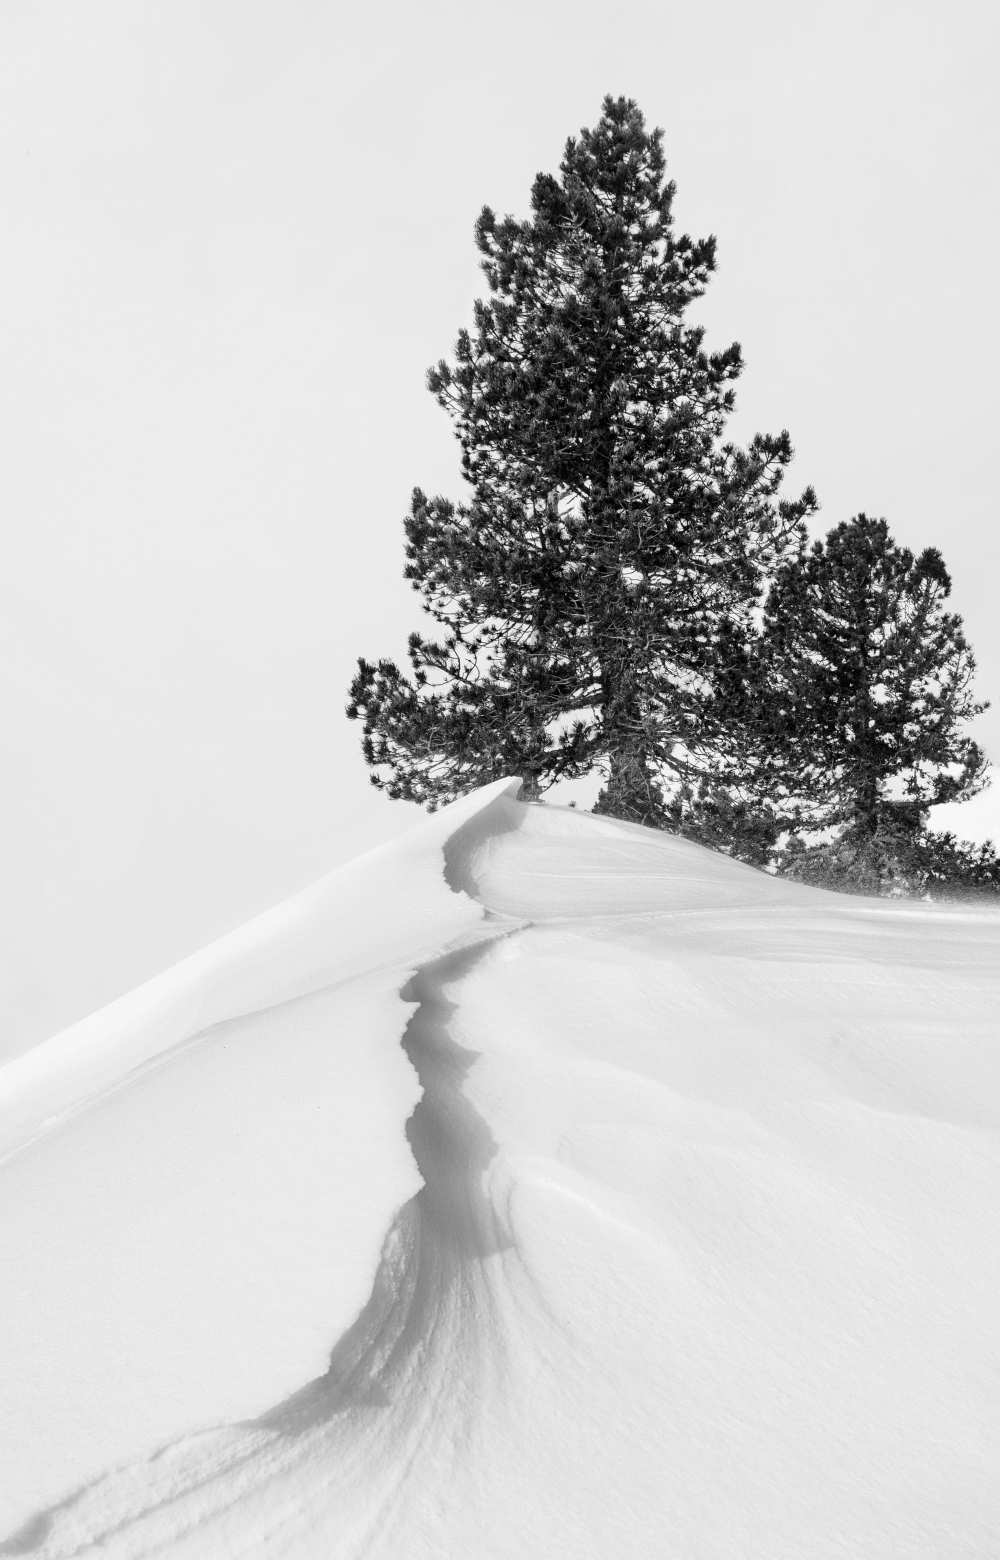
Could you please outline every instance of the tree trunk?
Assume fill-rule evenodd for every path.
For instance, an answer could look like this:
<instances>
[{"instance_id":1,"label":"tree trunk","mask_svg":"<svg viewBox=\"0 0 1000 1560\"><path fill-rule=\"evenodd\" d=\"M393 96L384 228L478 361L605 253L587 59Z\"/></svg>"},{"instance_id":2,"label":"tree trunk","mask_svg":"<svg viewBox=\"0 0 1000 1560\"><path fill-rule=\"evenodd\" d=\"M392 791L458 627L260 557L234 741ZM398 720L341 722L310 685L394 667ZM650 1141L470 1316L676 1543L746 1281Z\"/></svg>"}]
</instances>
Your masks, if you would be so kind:
<instances>
[{"instance_id":1,"label":"tree trunk","mask_svg":"<svg viewBox=\"0 0 1000 1560\"><path fill-rule=\"evenodd\" d=\"M522 802L537 802L540 798L540 791L539 776L537 772L532 770L523 770L520 775L521 787L519 798Z\"/></svg>"},{"instance_id":2,"label":"tree trunk","mask_svg":"<svg viewBox=\"0 0 1000 1560\"><path fill-rule=\"evenodd\" d=\"M644 746L641 742L636 741L611 752L608 780L598 797L594 812L653 827L662 827L664 820L663 795L651 772Z\"/></svg>"},{"instance_id":3,"label":"tree trunk","mask_svg":"<svg viewBox=\"0 0 1000 1560\"><path fill-rule=\"evenodd\" d=\"M878 779L873 765L869 764L859 779L854 799L854 828L860 834L868 838L874 838L881 819L882 808L880 804Z\"/></svg>"},{"instance_id":4,"label":"tree trunk","mask_svg":"<svg viewBox=\"0 0 1000 1560\"><path fill-rule=\"evenodd\" d=\"M595 812L654 827L662 827L664 822L663 795L650 764L639 698L627 684L623 686L613 675L606 673L604 678L605 698L602 713L609 755L608 779L595 804Z\"/></svg>"}]
</instances>

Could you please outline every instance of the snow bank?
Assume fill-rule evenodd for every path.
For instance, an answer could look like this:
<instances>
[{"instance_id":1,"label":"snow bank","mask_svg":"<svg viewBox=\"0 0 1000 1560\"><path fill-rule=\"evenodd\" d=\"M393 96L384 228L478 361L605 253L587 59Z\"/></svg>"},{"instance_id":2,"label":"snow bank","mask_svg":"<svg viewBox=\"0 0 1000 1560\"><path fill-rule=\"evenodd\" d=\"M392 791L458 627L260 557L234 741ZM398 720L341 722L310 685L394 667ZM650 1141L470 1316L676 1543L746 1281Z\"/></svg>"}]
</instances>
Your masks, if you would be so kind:
<instances>
[{"instance_id":1,"label":"snow bank","mask_svg":"<svg viewBox=\"0 0 1000 1560\"><path fill-rule=\"evenodd\" d=\"M348 1326L367 1299L386 1227L421 1182L403 1131L421 1088L399 1044L412 1005L401 993L413 970L448 949L484 935L484 910L442 873L442 851L494 826L490 812L512 787L506 782L443 810L389 846L371 852L0 1071L0 1531L111 1466L207 1422L256 1414L325 1367L331 1339Z\"/></svg>"},{"instance_id":2,"label":"snow bank","mask_svg":"<svg viewBox=\"0 0 1000 1560\"><path fill-rule=\"evenodd\" d=\"M357 865L357 902L385 901L385 945L373 920L345 984L332 984L306 916L275 952L258 936L253 959L314 991L238 1021L225 1059L227 1024L79 1112L0 1169L5 1212L31 1207L14 1233L11 1273L30 1272L23 1314L1 1345L17 1390L4 1412L17 1475L5 1506L8 1554L138 1556L500 1560L765 1555L769 1558L996 1556L1000 1520L1000 1247L994 1229L1000 1182L1000 918L987 912L839 898L767 878L681 841L566 810L523 806L501 786L432 821L407 847ZM122 1331L142 1389L123 1393L109 1360ZM144 1248L130 1285L94 1290L138 1239ZM193 1141L172 1151L169 1131L206 1101ZM213 1259L219 1238L244 1282L229 1286ZM172 1399L194 1356L204 1380ZM203 1340L191 1344L196 1302L208 1313ZM74 1203L97 1158L104 1178ZM139 1160L138 1191L114 1184ZM172 1225L169 1186L185 1185ZM400 1050L400 997L411 1006ZM249 1116L249 1147L231 1128Z\"/></svg>"},{"instance_id":3,"label":"snow bank","mask_svg":"<svg viewBox=\"0 0 1000 1560\"><path fill-rule=\"evenodd\" d=\"M222 1022L263 1010L374 971L417 962L482 918L480 908L449 893L441 872L441 852L452 837L464 840L466 828L492 828L491 809L519 788L517 781L502 781L452 805L418 825L399 841L374 849L40 1046L0 1068L0 1161L35 1136L178 1045Z\"/></svg>"}]
</instances>

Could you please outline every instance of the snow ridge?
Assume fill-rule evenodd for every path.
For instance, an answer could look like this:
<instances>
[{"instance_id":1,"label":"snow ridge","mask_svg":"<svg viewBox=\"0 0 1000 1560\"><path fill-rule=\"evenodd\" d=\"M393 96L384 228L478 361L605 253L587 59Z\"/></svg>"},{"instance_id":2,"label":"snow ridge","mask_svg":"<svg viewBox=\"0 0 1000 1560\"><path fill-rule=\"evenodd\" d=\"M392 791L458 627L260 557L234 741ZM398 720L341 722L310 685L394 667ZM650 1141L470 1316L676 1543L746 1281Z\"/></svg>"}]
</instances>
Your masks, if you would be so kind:
<instances>
[{"instance_id":1,"label":"snow ridge","mask_svg":"<svg viewBox=\"0 0 1000 1560\"><path fill-rule=\"evenodd\" d=\"M466 976L491 946L484 940L425 964L404 986L403 997L416 1005L403 1037L403 1048L417 1073L423 1094L406 1128L423 1185L395 1217L385 1240L369 1301L333 1350L326 1373L251 1423L206 1431L162 1448L147 1462L113 1472L35 1517L0 1546L0 1555L35 1555L60 1560L93 1552L124 1557L245 1553L267 1556L322 1552L346 1557L368 1553L375 1536L386 1539L406 1471L433 1432L443 1405L454 1434L457 1385L470 1422L489 1375L500 1371L502 1351L489 1257L517 1260L503 1205L490 1196L488 1175L497 1147L484 1121L462 1094L464 1077L473 1055L449 1038L450 988Z\"/></svg>"},{"instance_id":2,"label":"snow ridge","mask_svg":"<svg viewBox=\"0 0 1000 1560\"><path fill-rule=\"evenodd\" d=\"M332 1310L312 1299L283 1314L296 1335L319 1325L323 1346L306 1369L266 1377L284 1383L217 1427L137 1444L66 1498L34 1501L0 1553L56 1560L99 1553L113 1560L565 1560L767 1556L772 1560L840 1560L845 1553L917 1560L994 1560L1000 1528L999 1245L992 1236L1000 1193L1000 918L974 910L855 900L781 883L668 836L561 809L525 806L502 784L428 820L407 848L368 862L291 929L274 973L310 991L164 1055L156 1074L125 1082L119 1097L157 1114L218 1071L227 1108L237 1081L268 1059L268 1089L290 1074L297 1096L318 1084L318 1120L346 1135L349 1152L331 1164L333 1203L318 1199L301 1231L307 1247L349 1231L355 1195L391 1166L353 1250L358 1286ZM102 1101L10 1163L8 1176L72 1139L81 1166L110 1108ZM240 1324L266 1353L267 1268L260 1266ZM311 1137L307 1161L283 1184L280 1223L292 1221L323 1137ZM276 1135L264 1189L311 1116ZM279 1107L268 1100L252 1119L264 1135ZM221 1163L214 1135L203 1150L212 1178ZM245 1370L263 1381L265 1363L249 1350Z\"/></svg>"},{"instance_id":3,"label":"snow ridge","mask_svg":"<svg viewBox=\"0 0 1000 1560\"><path fill-rule=\"evenodd\" d=\"M486 1124L462 1092L472 1053L451 1039L449 990L469 973L496 941L516 933L518 922L480 910L483 924L464 933L456 947L419 965L401 986L400 998L414 1007L402 1036L402 1048L419 1081L421 1095L405 1130L423 1186L397 1213L386 1236L368 1302L332 1351L326 1373L252 1422L203 1431L162 1447L144 1462L112 1471L32 1517L0 1545L0 1555L33 1555L58 1560L94 1551L127 1557L245 1552L263 1556L291 1554L330 1525L329 1543L344 1557L365 1552L375 1530L388 1521L372 1495L383 1482L382 1507L389 1510L400 1470L411 1461L452 1384L454 1362L462 1363L464 1393L470 1394L469 1363L487 1352L490 1283L484 1278L484 1259L513 1251L502 1208L490 1201L485 1181L497 1148ZM516 782L506 782L443 840L443 877L454 894L475 897L475 858L489 839L520 824Z\"/></svg>"}]
</instances>

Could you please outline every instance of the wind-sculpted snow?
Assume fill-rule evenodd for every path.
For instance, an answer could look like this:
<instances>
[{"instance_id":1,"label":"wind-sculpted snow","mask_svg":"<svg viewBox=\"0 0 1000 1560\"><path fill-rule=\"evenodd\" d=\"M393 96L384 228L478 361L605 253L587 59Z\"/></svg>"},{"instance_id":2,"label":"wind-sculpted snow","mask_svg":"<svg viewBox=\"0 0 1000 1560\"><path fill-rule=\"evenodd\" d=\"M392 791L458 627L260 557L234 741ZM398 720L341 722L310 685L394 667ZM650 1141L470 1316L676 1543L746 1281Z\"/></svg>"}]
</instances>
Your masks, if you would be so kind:
<instances>
[{"instance_id":1,"label":"wind-sculpted snow","mask_svg":"<svg viewBox=\"0 0 1000 1560\"><path fill-rule=\"evenodd\" d=\"M982 912L846 899L782 884L669 837L557 809L524 806L497 788L428 824L458 922L449 922L420 850L380 880L409 905L413 933L355 977L258 1013L244 1053L278 1056L292 1095L313 1098L320 1123L347 1141L346 1158L317 1167L319 1132L294 1184L299 1199L319 1168L333 1178L297 1232L306 1266L325 1241L354 1274L328 1311L326 1365L264 1398L294 1361L265 1369L267 1286L249 1220L237 1243L253 1277L243 1304L215 1323L240 1337L257 1407L235 1415L225 1371L211 1375L219 1405L156 1444L133 1432L133 1447L74 1479L42 1440L20 1467L42 1466L51 1499L9 1500L16 1525L0 1553L37 1556L356 1557L375 1560L606 1557L995 1557L1000 1533L1000 1320L998 1023L1000 919ZM218 1102L211 1035L170 1055L9 1162L0 1179L71 1139L65 1164L83 1164L106 1111L131 1098L143 1119L202 1086ZM351 1208L396 1149L410 1157L412 1184L383 1224L377 1261L370 1219L405 1176L387 1177L351 1244ZM74 1361L87 1336L57 1354L79 1442L109 1412L107 1391L82 1392ZM322 1285L298 1285L296 1326L319 1340ZM106 1243L137 1236L120 1208L110 1228L94 1210L87 1238ZM358 1038L316 1087L334 1035L346 1025ZM415 1080L405 1137L387 1130L405 1095L397 1067ZM71 1264L61 1310L71 1327L82 1296ZM207 1128L196 1155L203 1188L216 1170ZM388 1042L398 998L410 1006L400 1048ZM283 1181L272 1217L294 1219L296 1196ZM253 1116L258 1134L278 1108L265 1088ZM157 1320L147 1349L170 1347L169 1323ZM150 1281L171 1293L180 1280L169 1264ZM380 1112L372 1146L354 1120ZM184 1208L192 1241L203 1214ZM62 1419L57 1445L75 1445Z\"/></svg>"},{"instance_id":2,"label":"wind-sculpted snow","mask_svg":"<svg viewBox=\"0 0 1000 1560\"><path fill-rule=\"evenodd\" d=\"M480 918L480 910L448 893L441 879L440 853L447 841L493 827L492 812L518 784L504 780L444 810L391 845L377 848L44 1044L0 1068L0 1161L140 1068L215 1025L429 954Z\"/></svg>"},{"instance_id":3,"label":"wind-sculpted snow","mask_svg":"<svg viewBox=\"0 0 1000 1560\"><path fill-rule=\"evenodd\" d=\"M428 820L395 845L372 853L0 1072L0 1393L0 1528L121 1462L214 1419L254 1415L313 1375L366 1300L386 1229L396 1211L421 1185L403 1127L419 1096L419 1083L399 1044L410 1009L399 993L415 967L484 934L484 909L442 876L442 845L491 824L491 806L509 787L503 783Z\"/></svg>"},{"instance_id":4,"label":"wind-sculpted snow","mask_svg":"<svg viewBox=\"0 0 1000 1560\"><path fill-rule=\"evenodd\" d=\"M497 1150L488 1128L463 1093L464 1078L474 1056L450 1039L448 988L470 971L488 946L480 944L430 962L404 986L404 999L417 1004L403 1036L403 1049L417 1073L423 1091L406 1131L424 1185L391 1222L367 1305L335 1345L325 1374L252 1421L188 1438L160 1450L146 1463L113 1473L34 1517L0 1552L57 1556L82 1554L95 1545L121 1555L229 1553L229 1546L262 1554L361 1553L390 1519L402 1468L435 1439L440 1423L453 1438L459 1404L448 1400L458 1365L470 1424L480 1395L489 1392L497 1309L489 1260L514 1251L503 1212L484 1191L483 1181Z\"/></svg>"}]
</instances>

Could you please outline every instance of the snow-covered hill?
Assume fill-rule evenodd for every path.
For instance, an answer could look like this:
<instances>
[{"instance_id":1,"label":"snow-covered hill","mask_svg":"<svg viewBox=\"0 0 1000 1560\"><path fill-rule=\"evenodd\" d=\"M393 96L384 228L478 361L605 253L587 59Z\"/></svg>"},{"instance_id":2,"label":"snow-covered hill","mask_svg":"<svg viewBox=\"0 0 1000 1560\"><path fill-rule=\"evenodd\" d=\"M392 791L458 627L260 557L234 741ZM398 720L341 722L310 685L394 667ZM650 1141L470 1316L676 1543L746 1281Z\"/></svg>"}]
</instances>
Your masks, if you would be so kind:
<instances>
[{"instance_id":1,"label":"snow-covered hill","mask_svg":"<svg viewBox=\"0 0 1000 1560\"><path fill-rule=\"evenodd\" d=\"M522 805L506 782L456 804L0 1072L0 1555L401 1560L728 1560L995 1559L1000 1547L1000 919L989 911L849 899L780 883L679 840L569 810Z\"/></svg>"}]
</instances>

